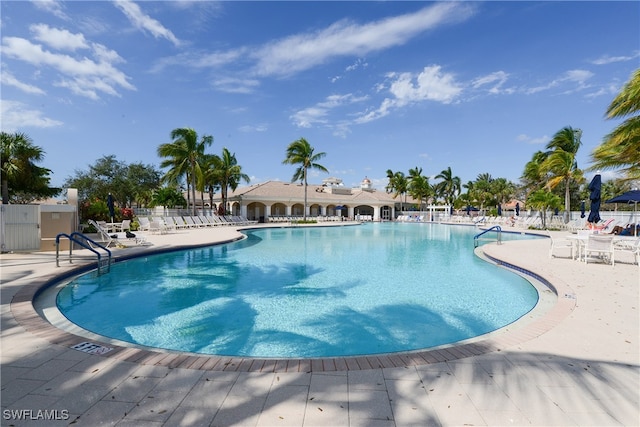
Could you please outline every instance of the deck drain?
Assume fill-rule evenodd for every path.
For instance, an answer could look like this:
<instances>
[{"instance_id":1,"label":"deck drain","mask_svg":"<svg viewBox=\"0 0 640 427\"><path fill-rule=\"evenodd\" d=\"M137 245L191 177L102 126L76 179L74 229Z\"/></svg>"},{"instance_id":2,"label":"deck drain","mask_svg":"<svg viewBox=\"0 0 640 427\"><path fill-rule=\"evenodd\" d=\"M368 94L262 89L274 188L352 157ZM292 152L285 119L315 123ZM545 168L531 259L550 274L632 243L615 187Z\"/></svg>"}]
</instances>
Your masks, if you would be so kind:
<instances>
[{"instance_id":1,"label":"deck drain","mask_svg":"<svg viewBox=\"0 0 640 427\"><path fill-rule=\"evenodd\" d=\"M73 346L70 348L80 351L91 354L95 354L99 355L106 354L114 348L111 348L92 343L88 342L83 342Z\"/></svg>"}]
</instances>

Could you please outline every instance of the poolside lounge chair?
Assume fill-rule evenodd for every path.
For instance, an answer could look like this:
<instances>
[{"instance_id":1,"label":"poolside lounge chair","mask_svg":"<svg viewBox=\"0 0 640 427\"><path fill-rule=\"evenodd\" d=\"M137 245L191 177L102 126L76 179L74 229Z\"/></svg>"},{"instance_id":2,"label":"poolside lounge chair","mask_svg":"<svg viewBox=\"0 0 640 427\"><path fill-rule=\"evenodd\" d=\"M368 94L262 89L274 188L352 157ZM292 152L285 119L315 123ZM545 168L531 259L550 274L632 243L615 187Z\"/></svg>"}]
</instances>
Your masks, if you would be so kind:
<instances>
[{"instance_id":1,"label":"poolside lounge chair","mask_svg":"<svg viewBox=\"0 0 640 427\"><path fill-rule=\"evenodd\" d=\"M123 220L121 223L116 225L115 227L115 231L118 232L124 232L131 229L130 224L131 226L131 220Z\"/></svg>"},{"instance_id":2,"label":"poolside lounge chair","mask_svg":"<svg viewBox=\"0 0 640 427\"><path fill-rule=\"evenodd\" d=\"M605 231L609 229L609 228L613 228L613 225L610 225L614 222L614 218L609 218L609 219L603 222L596 224L591 224L589 225L589 229L594 230Z\"/></svg>"},{"instance_id":3,"label":"poolside lounge chair","mask_svg":"<svg viewBox=\"0 0 640 427\"><path fill-rule=\"evenodd\" d=\"M149 231L150 227L150 221L148 217L138 217L138 221L139 225L138 229L141 231Z\"/></svg>"},{"instance_id":4,"label":"poolside lounge chair","mask_svg":"<svg viewBox=\"0 0 640 427\"><path fill-rule=\"evenodd\" d=\"M93 225L101 236L101 242L105 243L104 247L118 246L122 246L145 245L149 244L143 236L137 235L134 237L127 237L127 232L119 232L114 234L110 233L98 223L92 220L88 220L89 224Z\"/></svg>"}]
</instances>

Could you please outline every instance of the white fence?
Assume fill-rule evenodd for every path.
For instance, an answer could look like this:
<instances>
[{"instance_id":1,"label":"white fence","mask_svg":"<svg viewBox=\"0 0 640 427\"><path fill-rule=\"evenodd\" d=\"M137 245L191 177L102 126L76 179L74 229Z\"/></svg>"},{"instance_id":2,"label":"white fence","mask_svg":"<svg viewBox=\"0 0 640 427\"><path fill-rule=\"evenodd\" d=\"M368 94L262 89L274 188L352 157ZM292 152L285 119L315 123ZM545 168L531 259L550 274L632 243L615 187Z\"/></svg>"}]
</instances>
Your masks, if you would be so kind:
<instances>
[{"instance_id":1,"label":"white fence","mask_svg":"<svg viewBox=\"0 0 640 427\"><path fill-rule=\"evenodd\" d=\"M40 246L40 205L6 205L0 205L0 249L2 252L39 250Z\"/></svg>"}]
</instances>

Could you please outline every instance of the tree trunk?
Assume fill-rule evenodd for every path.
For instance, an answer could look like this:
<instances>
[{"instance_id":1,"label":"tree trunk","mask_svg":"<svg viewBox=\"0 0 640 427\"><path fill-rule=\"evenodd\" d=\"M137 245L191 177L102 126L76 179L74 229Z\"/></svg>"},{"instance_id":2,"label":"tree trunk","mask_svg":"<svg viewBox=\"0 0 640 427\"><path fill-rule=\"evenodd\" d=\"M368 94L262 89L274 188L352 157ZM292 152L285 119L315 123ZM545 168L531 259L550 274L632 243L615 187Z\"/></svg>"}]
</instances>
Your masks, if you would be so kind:
<instances>
[{"instance_id":1,"label":"tree trunk","mask_svg":"<svg viewBox=\"0 0 640 427\"><path fill-rule=\"evenodd\" d=\"M304 197L303 216L303 221L306 222L307 202L307 168L304 168Z\"/></svg>"}]
</instances>

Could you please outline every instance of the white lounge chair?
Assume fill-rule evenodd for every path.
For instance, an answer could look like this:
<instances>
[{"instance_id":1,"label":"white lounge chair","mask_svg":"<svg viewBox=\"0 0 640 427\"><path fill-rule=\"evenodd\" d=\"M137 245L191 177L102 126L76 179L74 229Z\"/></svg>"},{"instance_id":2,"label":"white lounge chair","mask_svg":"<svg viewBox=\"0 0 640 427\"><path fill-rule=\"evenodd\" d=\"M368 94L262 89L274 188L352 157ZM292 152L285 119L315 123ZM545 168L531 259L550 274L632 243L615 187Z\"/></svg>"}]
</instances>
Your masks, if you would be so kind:
<instances>
[{"instance_id":1,"label":"white lounge chair","mask_svg":"<svg viewBox=\"0 0 640 427\"><path fill-rule=\"evenodd\" d=\"M92 220L88 220L88 223L94 226L98 231L101 236L101 243L105 243L104 247L119 246L149 245L149 244L143 236L138 235L134 235L134 237L127 237L127 232L119 232L114 234L110 233L98 223Z\"/></svg>"}]
</instances>

